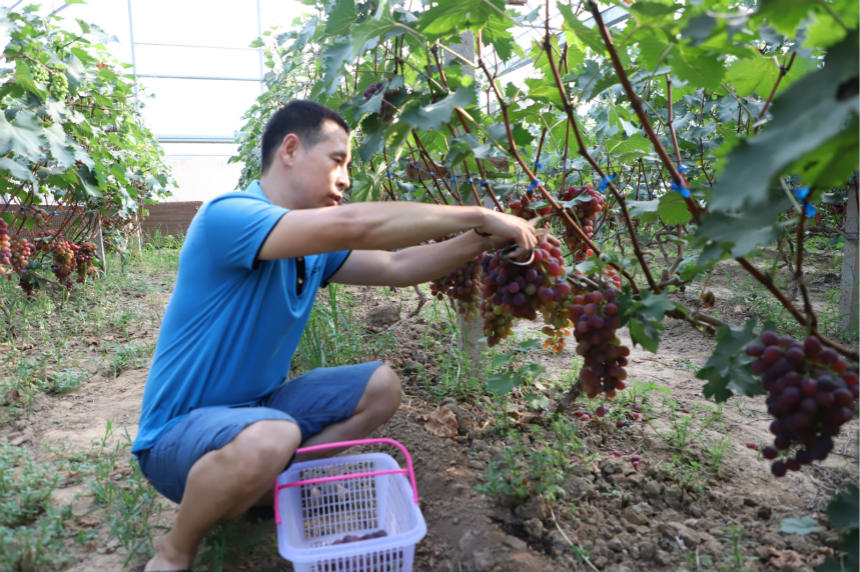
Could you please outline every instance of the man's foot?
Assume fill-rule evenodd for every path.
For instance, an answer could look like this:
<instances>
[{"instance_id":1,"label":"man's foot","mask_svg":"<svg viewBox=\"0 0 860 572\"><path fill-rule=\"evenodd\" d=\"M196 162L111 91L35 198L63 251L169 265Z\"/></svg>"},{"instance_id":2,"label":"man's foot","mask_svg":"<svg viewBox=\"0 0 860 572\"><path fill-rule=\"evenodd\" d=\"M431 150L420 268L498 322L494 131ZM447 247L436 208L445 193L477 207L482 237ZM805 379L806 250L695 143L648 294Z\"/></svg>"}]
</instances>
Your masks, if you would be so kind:
<instances>
[{"instance_id":1,"label":"man's foot","mask_svg":"<svg viewBox=\"0 0 860 572\"><path fill-rule=\"evenodd\" d=\"M185 555L180 554L170 543L166 535L155 541L155 546L156 554L149 560L144 568L144 572L190 571L193 560L193 556L189 557Z\"/></svg>"}]
</instances>

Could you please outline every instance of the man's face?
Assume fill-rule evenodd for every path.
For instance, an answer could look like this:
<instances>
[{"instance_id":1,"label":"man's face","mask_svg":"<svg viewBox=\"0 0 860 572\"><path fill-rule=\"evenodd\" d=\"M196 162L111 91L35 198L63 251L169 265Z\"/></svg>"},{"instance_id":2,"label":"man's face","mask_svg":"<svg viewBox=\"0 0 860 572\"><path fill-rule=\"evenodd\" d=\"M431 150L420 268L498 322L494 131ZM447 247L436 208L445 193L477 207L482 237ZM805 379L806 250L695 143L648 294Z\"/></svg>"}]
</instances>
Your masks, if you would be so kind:
<instances>
[{"instance_id":1,"label":"man's face","mask_svg":"<svg viewBox=\"0 0 860 572\"><path fill-rule=\"evenodd\" d=\"M350 185L348 173L348 166L351 159L351 146L349 136L337 123L326 120L322 126L319 141L311 147L301 144L295 156L291 176L294 187L292 208L318 208L338 205L343 197L343 193Z\"/></svg>"}]
</instances>

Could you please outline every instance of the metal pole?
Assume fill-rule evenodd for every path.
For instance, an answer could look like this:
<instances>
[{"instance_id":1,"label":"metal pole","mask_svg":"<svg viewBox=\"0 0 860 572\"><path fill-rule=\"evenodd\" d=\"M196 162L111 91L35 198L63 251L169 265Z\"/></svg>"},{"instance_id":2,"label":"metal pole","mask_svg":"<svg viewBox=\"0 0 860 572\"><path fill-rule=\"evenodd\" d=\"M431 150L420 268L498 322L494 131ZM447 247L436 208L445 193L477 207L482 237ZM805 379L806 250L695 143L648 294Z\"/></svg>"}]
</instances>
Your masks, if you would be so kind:
<instances>
[{"instance_id":1,"label":"metal pole","mask_svg":"<svg viewBox=\"0 0 860 572\"><path fill-rule=\"evenodd\" d=\"M134 89L135 101L139 103L138 92L138 78L136 66L136 52L134 36L133 14L132 5L132 0L127 0L127 4L129 24L130 41L132 62L134 79Z\"/></svg>"}]
</instances>

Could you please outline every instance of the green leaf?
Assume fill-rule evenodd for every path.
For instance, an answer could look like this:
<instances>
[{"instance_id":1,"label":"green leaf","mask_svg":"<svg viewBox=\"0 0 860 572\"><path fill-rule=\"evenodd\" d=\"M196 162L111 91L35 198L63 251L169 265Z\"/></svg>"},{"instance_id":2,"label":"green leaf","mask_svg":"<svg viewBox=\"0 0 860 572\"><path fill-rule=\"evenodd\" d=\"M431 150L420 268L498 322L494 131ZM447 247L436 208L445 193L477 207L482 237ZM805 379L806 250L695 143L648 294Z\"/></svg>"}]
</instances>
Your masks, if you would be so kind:
<instances>
[{"instance_id":1,"label":"green leaf","mask_svg":"<svg viewBox=\"0 0 860 572\"><path fill-rule=\"evenodd\" d=\"M766 96L770 93L779 75L779 69L772 57L767 57L756 53L752 57L738 60L731 65L726 73L726 82L735 87L738 96L746 97L754 93Z\"/></svg>"},{"instance_id":2,"label":"green leaf","mask_svg":"<svg viewBox=\"0 0 860 572\"><path fill-rule=\"evenodd\" d=\"M839 531L858 528L858 514L860 514L860 499L858 499L858 485L852 484L845 490L831 498L827 508L827 515L832 526Z\"/></svg>"},{"instance_id":3,"label":"green leaf","mask_svg":"<svg viewBox=\"0 0 860 572\"><path fill-rule=\"evenodd\" d=\"M337 88L343 75L343 67L345 63L353 60L353 49L351 40L348 37L336 42L330 44L324 49L321 57L323 65L324 77L325 93L329 95L333 94Z\"/></svg>"},{"instance_id":4,"label":"green leaf","mask_svg":"<svg viewBox=\"0 0 860 572\"><path fill-rule=\"evenodd\" d=\"M497 395L504 395L508 393L521 382L518 373L500 372L489 376L487 383L487 389L491 392Z\"/></svg>"},{"instance_id":5,"label":"green leaf","mask_svg":"<svg viewBox=\"0 0 860 572\"><path fill-rule=\"evenodd\" d=\"M618 298L619 312L622 324L627 323L634 344L638 343L647 350L656 353L660 339L660 333L664 328L662 321L666 311L673 309L675 305L666 298L666 293L656 295L644 290L639 300L634 299L631 294L626 293Z\"/></svg>"},{"instance_id":6,"label":"green leaf","mask_svg":"<svg viewBox=\"0 0 860 572\"><path fill-rule=\"evenodd\" d=\"M419 31L431 37L437 37L450 34L467 29L479 30L485 27L488 22L503 17L505 5L503 0L440 0L437 5L428 10L421 15L415 27Z\"/></svg>"},{"instance_id":7,"label":"green leaf","mask_svg":"<svg viewBox=\"0 0 860 572\"><path fill-rule=\"evenodd\" d=\"M797 81L774 100L772 120L761 133L741 142L727 155L725 169L716 182L710 207L714 212L740 208L757 208L768 199L768 192L772 183L788 165L815 151L830 140L840 136L846 130L850 132L843 140L845 153L857 153L857 129L851 129L852 119L856 117L858 101L856 88L858 61L857 34L851 34L827 54L825 67ZM846 179L849 173L837 173Z\"/></svg>"},{"instance_id":8,"label":"green leaf","mask_svg":"<svg viewBox=\"0 0 860 572\"><path fill-rule=\"evenodd\" d=\"M710 15L706 14L694 16L687 21L687 25L682 32L682 37L688 37L694 40L693 45L700 43L708 38L717 25L717 19Z\"/></svg>"},{"instance_id":9,"label":"green leaf","mask_svg":"<svg viewBox=\"0 0 860 572\"><path fill-rule=\"evenodd\" d=\"M438 129L444 124L449 122L456 107L466 107L474 101L476 97L475 86L461 86L456 92L435 103L421 107L412 107L402 113L401 119L408 124L420 130L433 130Z\"/></svg>"},{"instance_id":10,"label":"green leaf","mask_svg":"<svg viewBox=\"0 0 860 572\"><path fill-rule=\"evenodd\" d=\"M777 225L780 215L791 208L791 203L782 189L773 189L769 194L769 201L756 208L746 208L738 212L729 213L717 212L710 212L702 218L700 227L696 230L696 237L709 239L729 252L733 259L742 256L759 246L772 243L778 237L779 229Z\"/></svg>"},{"instance_id":11,"label":"green leaf","mask_svg":"<svg viewBox=\"0 0 860 572\"><path fill-rule=\"evenodd\" d=\"M757 14L757 17L766 19L778 32L788 36L794 36L795 31L802 21L808 17L814 8L814 3L807 0L761 0L761 4Z\"/></svg>"},{"instance_id":12,"label":"green leaf","mask_svg":"<svg viewBox=\"0 0 860 572\"><path fill-rule=\"evenodd\" d=\"M564 19L564 29L573 34L584 44L599 54L605 53L606 48L600 35L596 28L588 29L577 17L570 6L562 3L557 3L556 6L561 13Z\"/></svg>"},{"instance_id":13,"label":"green leaf","mask_svg":"<svg viewBox=\"0 0 860 572\"><path fill-rule=\"evenodd\" d=\"M0 155L4 155L11 150L16 154L26 157L35 163L42 158L40 135L41 129L31 112L20 112L12 122L7 121L6 114L0 109Z\"/></svg>"},{"instance_id":14,"label":"green leaf","mask_svg":"<svg viewBox=\"0 0 860 572\"><path fill-rule=\"evenodd\" d=\"M660 200L658 199L647 201L637 201L633 200L627 201L628 210L631 215L635 217L640 217L646 213L657 212Z\"/></svg>"},{"instance_id":15,"label":"green leaf","mask_svg":"<svg viewBox=\"0 0 860 572\"><path fill-rule=\"evenodd\" d=\"M12 159L5 157L0 157L0 172L5 171L17 179L31 181L33 180L33 175L29 169Z\"/></svg>"},{"instance_id":16,"label":"green leaf","mask_svg":"<svg viewBox=\"0 0 860 572\"><path fill-rule=\"evenodd\" d=\"M692 217L682 196L678 192L670 191L663 195L659 200L659 206L658 213L660 217L666 224L670 225L683 224L689 221Z\"/></svg>"},{"instance_id":17,"label":"green leaf","mask_svg":"<svg viewBox=\"0 0 860 572\"><path fill-rule=\"evenodd\" d=\"M824 530L824 528L814 519L810 517L805 517L801 519L791 518L786 518L781 521L780 532L788 534L793 534L803 536Z\"/></svg>"},{"instance_id":18,"label":"green leaf","mask_svg":"<svg viewBox=\"0 0 860 572\"><path fill-rule=\"evenodd\" d=\"M838 557L829 557L821 564L816 568L816 572L852 572L860 569L860 559L857 558L860 553L860 531L853 529L849 533L843 534L840 540L839 549L841 553Z\"/></svg>"},{"instance_id":19,"label":"green leaf","mask_svg":"<svg viewBox=\"0 0 860 572\"><path fill-rule=\"evenodd\" d=\"M355 20L357 15L354 0L336 0L333 8L329 11L324 32L328 35L335 36L345 34Z\"/></svg>"},{"instance_id":20,"label":"green leaf","mask_svg":"<svg viewBox=\"0 0 860 572\"><path fill-rule=\"evenodd\" d=\"M673 74L684 80L688 81L695 85L703 87L710 91L717 91L720 87L724 72L724 68L718 53L704 50L689 46L676 46L667 58L672 68Z\"/></svg>"},{"instance_id":21,"label":"green leaf","mask_svg":"<svg viewBox=\"0 0 860 572\"><path fill-rule=\"evenodd\" d=\"M703 387L703 395L707 398L713 398L718 402L723 402L733 395L733 391L741 395L751 396L765 393L759 380L755 377L749 366L753 359L742 350L758 336L755 332L757 326L757 320L753 317L741 328L726 326L719 328L717 332L717 345L705 366L696 373L695 377L709 381Z\"/></svg>"}]
</instances>

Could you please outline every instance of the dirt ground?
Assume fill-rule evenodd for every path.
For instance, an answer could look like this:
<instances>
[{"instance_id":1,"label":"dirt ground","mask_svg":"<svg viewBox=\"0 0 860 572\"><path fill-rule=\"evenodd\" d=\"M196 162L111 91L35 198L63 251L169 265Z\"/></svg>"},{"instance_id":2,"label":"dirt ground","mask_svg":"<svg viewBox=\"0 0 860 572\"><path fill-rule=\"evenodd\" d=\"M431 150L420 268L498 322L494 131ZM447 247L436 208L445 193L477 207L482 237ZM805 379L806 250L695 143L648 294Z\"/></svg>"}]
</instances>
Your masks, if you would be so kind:
<instances>
[{"instance_id":1,"label":"dirt ground","mask_svg":"<svg viewBox=\"0 0 860 572\"><path fill-rule=\"evenodd\" d=\"M606 402L607 417L586 420L575 411L592 411L597 404L582 398L567 409L567 419L576 426L584 448L570 463L559 498L550 504L533 498L520 505L503 496L488 497L476 491L493 463L502 462L511 443L499 428L500 419L531 443L541 444L531 429L543 426L563 391L546 382L533 390L544 396L543 407L532 407L517 389L504 412L487 397L442 400L434 390L434 371L445 348L444 333L425 318L408 317L418 300L410 288L394 293L358 289L354 294L366 329L391 333L396 341L387 359L402 376L404 391L401 409L377 434L401 441L412 454L428 533L416 546L415 570L594 570L618 572L641 570L810 570L833 551L835 535L823 515L829 498L844 482L857 482L857 419L844 427L828 460L778 480L771 476L768 463L745 443L771 443L763 398L735 398L719 407L703 398L695 370L706 362L715 342L682 323L668 318L658 354L634 347L627 370L639 397ZM0 440L36 450L45 445L85 451L103 436L109 419L117 435L126 429L134 437L146 372L146 368L127 371L114 379L96 371L84 388L63 396L39 396L30 415L0 430ZM234 523L254 544L224 560L224 570L292 570L291 565L277 554L274 521L242 518ZM125 567L126 551L104 531L97 542L75 546L70 571L135 570L146 561L141 556ZM78 527L99 529L99 519L84 484L56 490L54 503L72 505ZM537 351L532 357L546 368L540 379L563 379L575 359L573 346L556 356ZM824 528L803 536L780 532L782 519L812 517ZM725 438L722 465L711 473L696 472L695 463L706 464L708 452ZM434 435L430 423L452 415L457 427L449 438ZM682 453L668 436L678 437L681 423L689 423L686 464L676 462ZM751 308L717 305L725 316L741 323ZM166 500L158 522L170 524L176 507ZM135 341L153 342L158 331L148 328L135 333ZM635 420L633 402L645 409ZM642 455L637 467L630 461L633 454ZM540 326L524 323L518 326L526 331ZM436 347L427 344L428 334L438 340ZM207 569L202 561L194 569Z\"/></svg>"}]
</instances>

